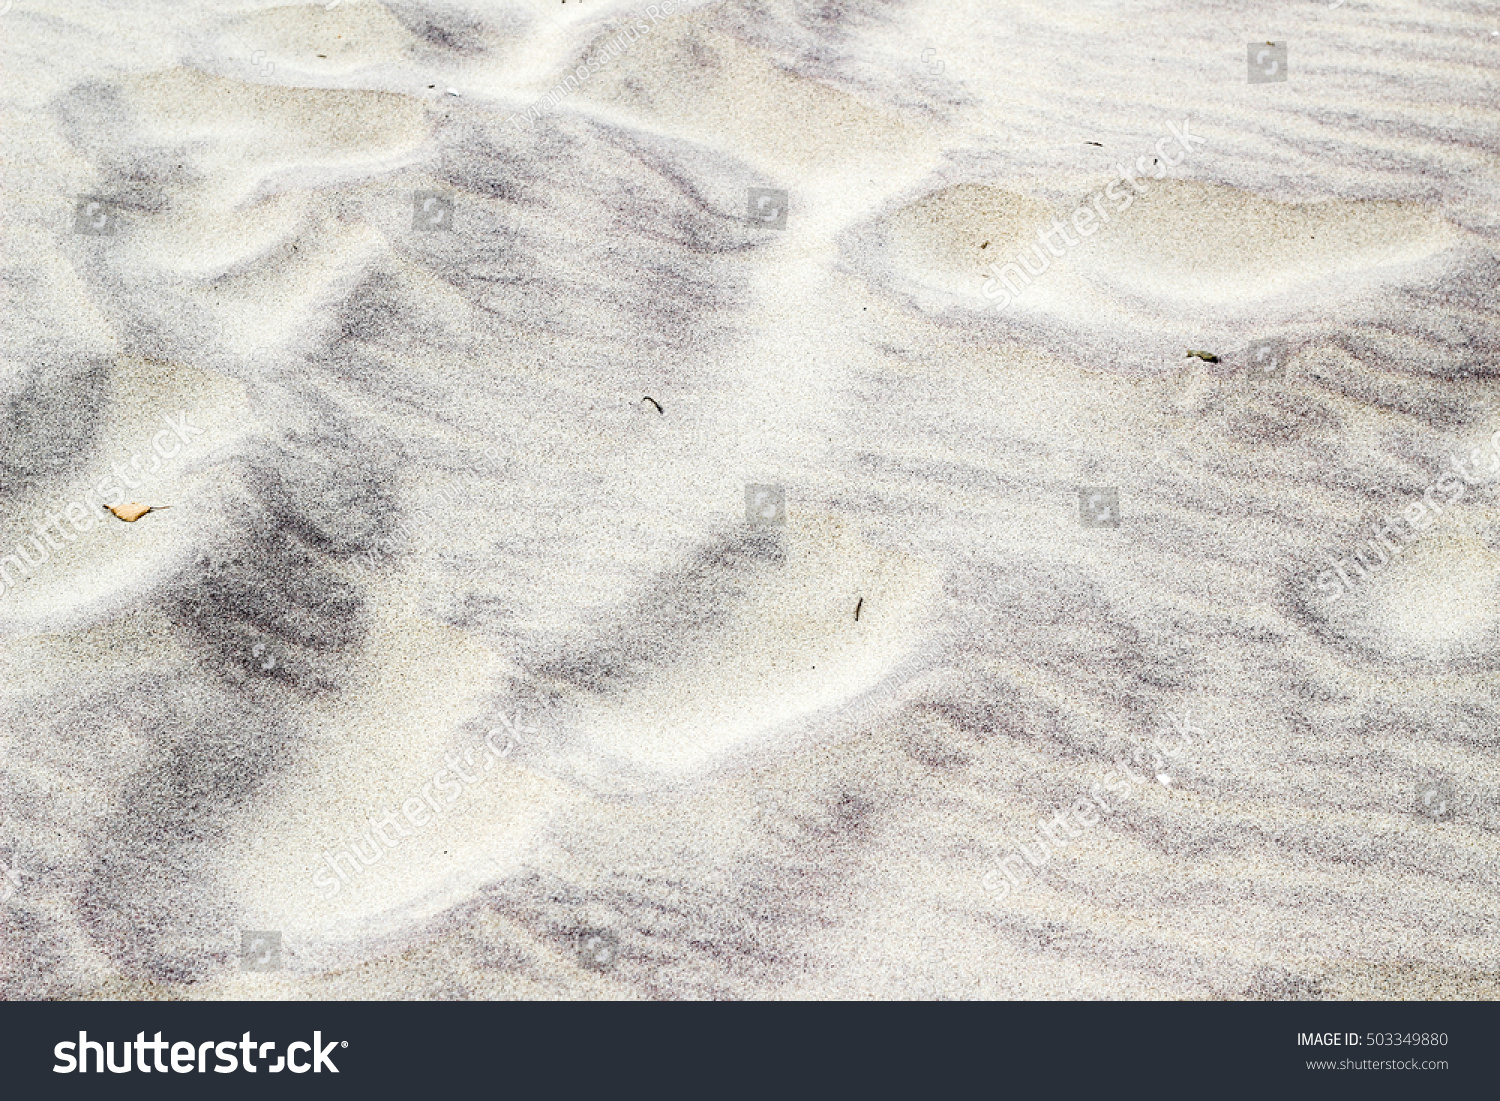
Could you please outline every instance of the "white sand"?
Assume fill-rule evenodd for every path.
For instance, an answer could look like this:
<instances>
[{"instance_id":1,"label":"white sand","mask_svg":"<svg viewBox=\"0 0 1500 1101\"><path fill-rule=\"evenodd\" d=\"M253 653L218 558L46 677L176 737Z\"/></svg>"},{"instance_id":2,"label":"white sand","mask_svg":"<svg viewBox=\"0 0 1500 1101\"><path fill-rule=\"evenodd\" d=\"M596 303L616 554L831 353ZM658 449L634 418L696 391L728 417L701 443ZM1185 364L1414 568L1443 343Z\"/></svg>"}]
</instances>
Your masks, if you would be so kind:
<instances>
[{"instance_id":1,"label":"white sand","mask_svg":"<svg viewBox=\"0 0 1500 1101\"><path fill-rule=\"evenodd\" d=\"M691 3L615 51L646 5L616 3L113 5L19 1L0 23L0 561L65 505L151 449L167 415L201 431L128 497L172 510L59 533L44 562L0 591L0 863L27 873L0 908L0 997L1495 997L1500 990L1495 678L1500 616L1494 471L1480 473L1399 558L1333 600L1312 583L1500 429L1495 402L1500 20L1403 1L1238 12L1172 3L1132 16L1100 4L782 4ZM985 876L1186 712L1206 735L1004 894ZM990 267L1011 262L1143 156L1143 194L1058 256L1003 310L983 290ZM408 799L440 809L331 888L313 878ZM280 932L284 969L269 975L239 969L241 931ZM1246 44L1288 41L1290 81L1248 84ZM1118 489L1122 527L1080 526L1079 486ZM746 485L784 486L785 524L747 524ZM748 222L750 188L788 193L784 230ZM1205 142L1159 174L1151 160L1184 119ZM417 230L414 191L451 203L452 232ZM600 69L530 122L526 113L591 57ZM607 933L619 958L590 969L576 951L585 933ZM103 200L116 233L75 232L80 201ZM531 726L500 758L482 748L503 717ZM1283 351L1277 376L1246 379L1263 339ZM1422 813L1428 784L1453 802L1442 816Z\"/></svg>"}]
</instances>

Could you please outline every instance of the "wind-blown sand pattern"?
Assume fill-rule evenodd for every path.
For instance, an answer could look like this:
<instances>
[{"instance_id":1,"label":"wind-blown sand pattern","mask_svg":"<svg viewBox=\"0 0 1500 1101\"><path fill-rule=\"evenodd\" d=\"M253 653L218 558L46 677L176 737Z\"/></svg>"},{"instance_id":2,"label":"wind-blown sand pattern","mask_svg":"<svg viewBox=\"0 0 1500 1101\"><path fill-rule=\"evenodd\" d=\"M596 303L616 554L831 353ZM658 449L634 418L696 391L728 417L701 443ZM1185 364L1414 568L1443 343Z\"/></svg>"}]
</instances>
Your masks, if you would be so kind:
<instances>
[{"instance_id":1,"label":"wind-blown sand pattern","mask_svg":"<svg viewBox=\"0 0 1500 1101\"><path fill-rule=\"evenodd\" d=\"M1500 991L1500 464L1499 460L1500 13L1491 5L1383 0L1275 5L742 0L655 5L611 1L105 4L17 0L1 18L0 301L0 995L9 998L1495 998ZM1284 41L1288 80L1250 83L1248 45ZM785 522L750 522L746 487L781 487ZM993 276L1020 256L1038 273L1001 308ZM1083 207L1099 221L1042 250L1036 234ZM104 507L169 507L124 524Z\"/></svg>"}]
</instances>

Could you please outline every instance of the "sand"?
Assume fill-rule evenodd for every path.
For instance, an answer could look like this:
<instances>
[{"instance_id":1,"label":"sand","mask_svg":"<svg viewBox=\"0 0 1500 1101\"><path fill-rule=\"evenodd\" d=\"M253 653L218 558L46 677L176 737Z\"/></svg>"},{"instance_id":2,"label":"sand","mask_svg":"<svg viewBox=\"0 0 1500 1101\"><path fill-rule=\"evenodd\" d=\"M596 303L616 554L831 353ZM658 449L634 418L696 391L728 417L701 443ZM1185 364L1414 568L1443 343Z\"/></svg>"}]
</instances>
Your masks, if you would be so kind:
<instances>
[{"instance_id":1,"label":"sand","mask_svg":"<svg viewBox=\"0 0 1500 1101\"><path fill-rule=\"evenodd\" d=\"M1500 217L1500 17L1479 8L1389 0L1234 10L1193 4L769 3L474 2L118 5L15 0L0 28L0 998L1495 998L1500 991L1496 368ZM1288 80L1251 83L1247 47L1285 41ZM167 506L123 524L102 508ZM274 946L271 968L248 966L255 939Z\"/></svg>"}]
</instances>

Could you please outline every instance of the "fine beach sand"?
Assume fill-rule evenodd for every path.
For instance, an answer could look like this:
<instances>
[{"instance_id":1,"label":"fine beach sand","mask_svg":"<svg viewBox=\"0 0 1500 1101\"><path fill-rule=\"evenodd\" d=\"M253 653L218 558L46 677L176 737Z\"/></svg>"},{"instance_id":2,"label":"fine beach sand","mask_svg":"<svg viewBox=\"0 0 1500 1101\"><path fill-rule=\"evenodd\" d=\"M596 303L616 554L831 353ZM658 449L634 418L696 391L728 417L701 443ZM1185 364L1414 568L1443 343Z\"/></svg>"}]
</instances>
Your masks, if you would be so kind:
<instances>
[{"instance_id":1,"label":"fine beach sand","mask_svg":"<svg viewBox=\"0 0 1500 1101\"><path fill-rule=\"evenodd\" d=\"M1382 0L1276 5L687 0L648 16L646 3L438 0L306 4L15 0L0 21L0 998L862 998L1495 999L1500 990L1500 125L1500 13L1483 5ZM1033 868L1040 826L1104 785L1106 810ZM1247 45L1287 42L1288 81L1249 83ZM989 274L1021 256L1047 267L1000 309ZM1102 207L1094 232L1035 255L1038 230ZM1389 521L1407 542L1361 580L1352 564ZM1082 523L1080 488L1113 490L1119 526ZM779 488L778 522L751 523L746 487ZM784 193L784 228L753 219L753 189ZM1124 166L1142 177L1124 210L1104 198ZM129 501L171 508L124 524L101 508ZM275 970L246 968L246 944L279 944Z\"/></svg>"}]
</instances>

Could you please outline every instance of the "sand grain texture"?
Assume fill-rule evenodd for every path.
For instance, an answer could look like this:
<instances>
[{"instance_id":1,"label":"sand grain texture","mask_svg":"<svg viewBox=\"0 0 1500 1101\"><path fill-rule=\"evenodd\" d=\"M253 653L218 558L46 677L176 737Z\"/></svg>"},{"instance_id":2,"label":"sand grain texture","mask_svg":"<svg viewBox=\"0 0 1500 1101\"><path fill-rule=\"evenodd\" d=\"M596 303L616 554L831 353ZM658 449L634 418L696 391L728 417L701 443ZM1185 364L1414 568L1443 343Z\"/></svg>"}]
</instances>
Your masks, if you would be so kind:
<instances>
[{"instance_id":1,"label":"sand grain texture","mask_svg":"<svg viewBox=\"0 0 1500 1101\"><path fill-rule=\"evenodd\" d=\"M1497 280L1500 275L1500 16L1481 5L1404 0L1272 6L691 0L657 25L625 2L144 4L16 0L0 32L0 865L25 872L0 897L0 998L1493 998L1500 994L1500 512ZM984 281L1141 158L1141 191L998 310ZM1004 860L1127 764L1141 773L1098 819L1002 890ZM1325 572L1372 541L1386 516L1410 538L1346 592ZM1290 80L1249 84L1246 44L1287 40ZM245 930L281 934L280 971L241 969ZM1081 524L1080 486L1116 492L1119 527ZM746 487L782 487L784 523L750 523ZM784 229L752 219L754 188L786 193ZM1152 161L1184 121L1204 141L1169 167ZM170 503L137 523L115 523L98 501L106 503ZM1276 346L1279 370L1258 375L1255 347ZM1435 489L1458 460L1464 492ZM1421 531L1400 518L1426 499ZM582 64L581 86L547 99Z\"/></svg>"}]
</instances>

